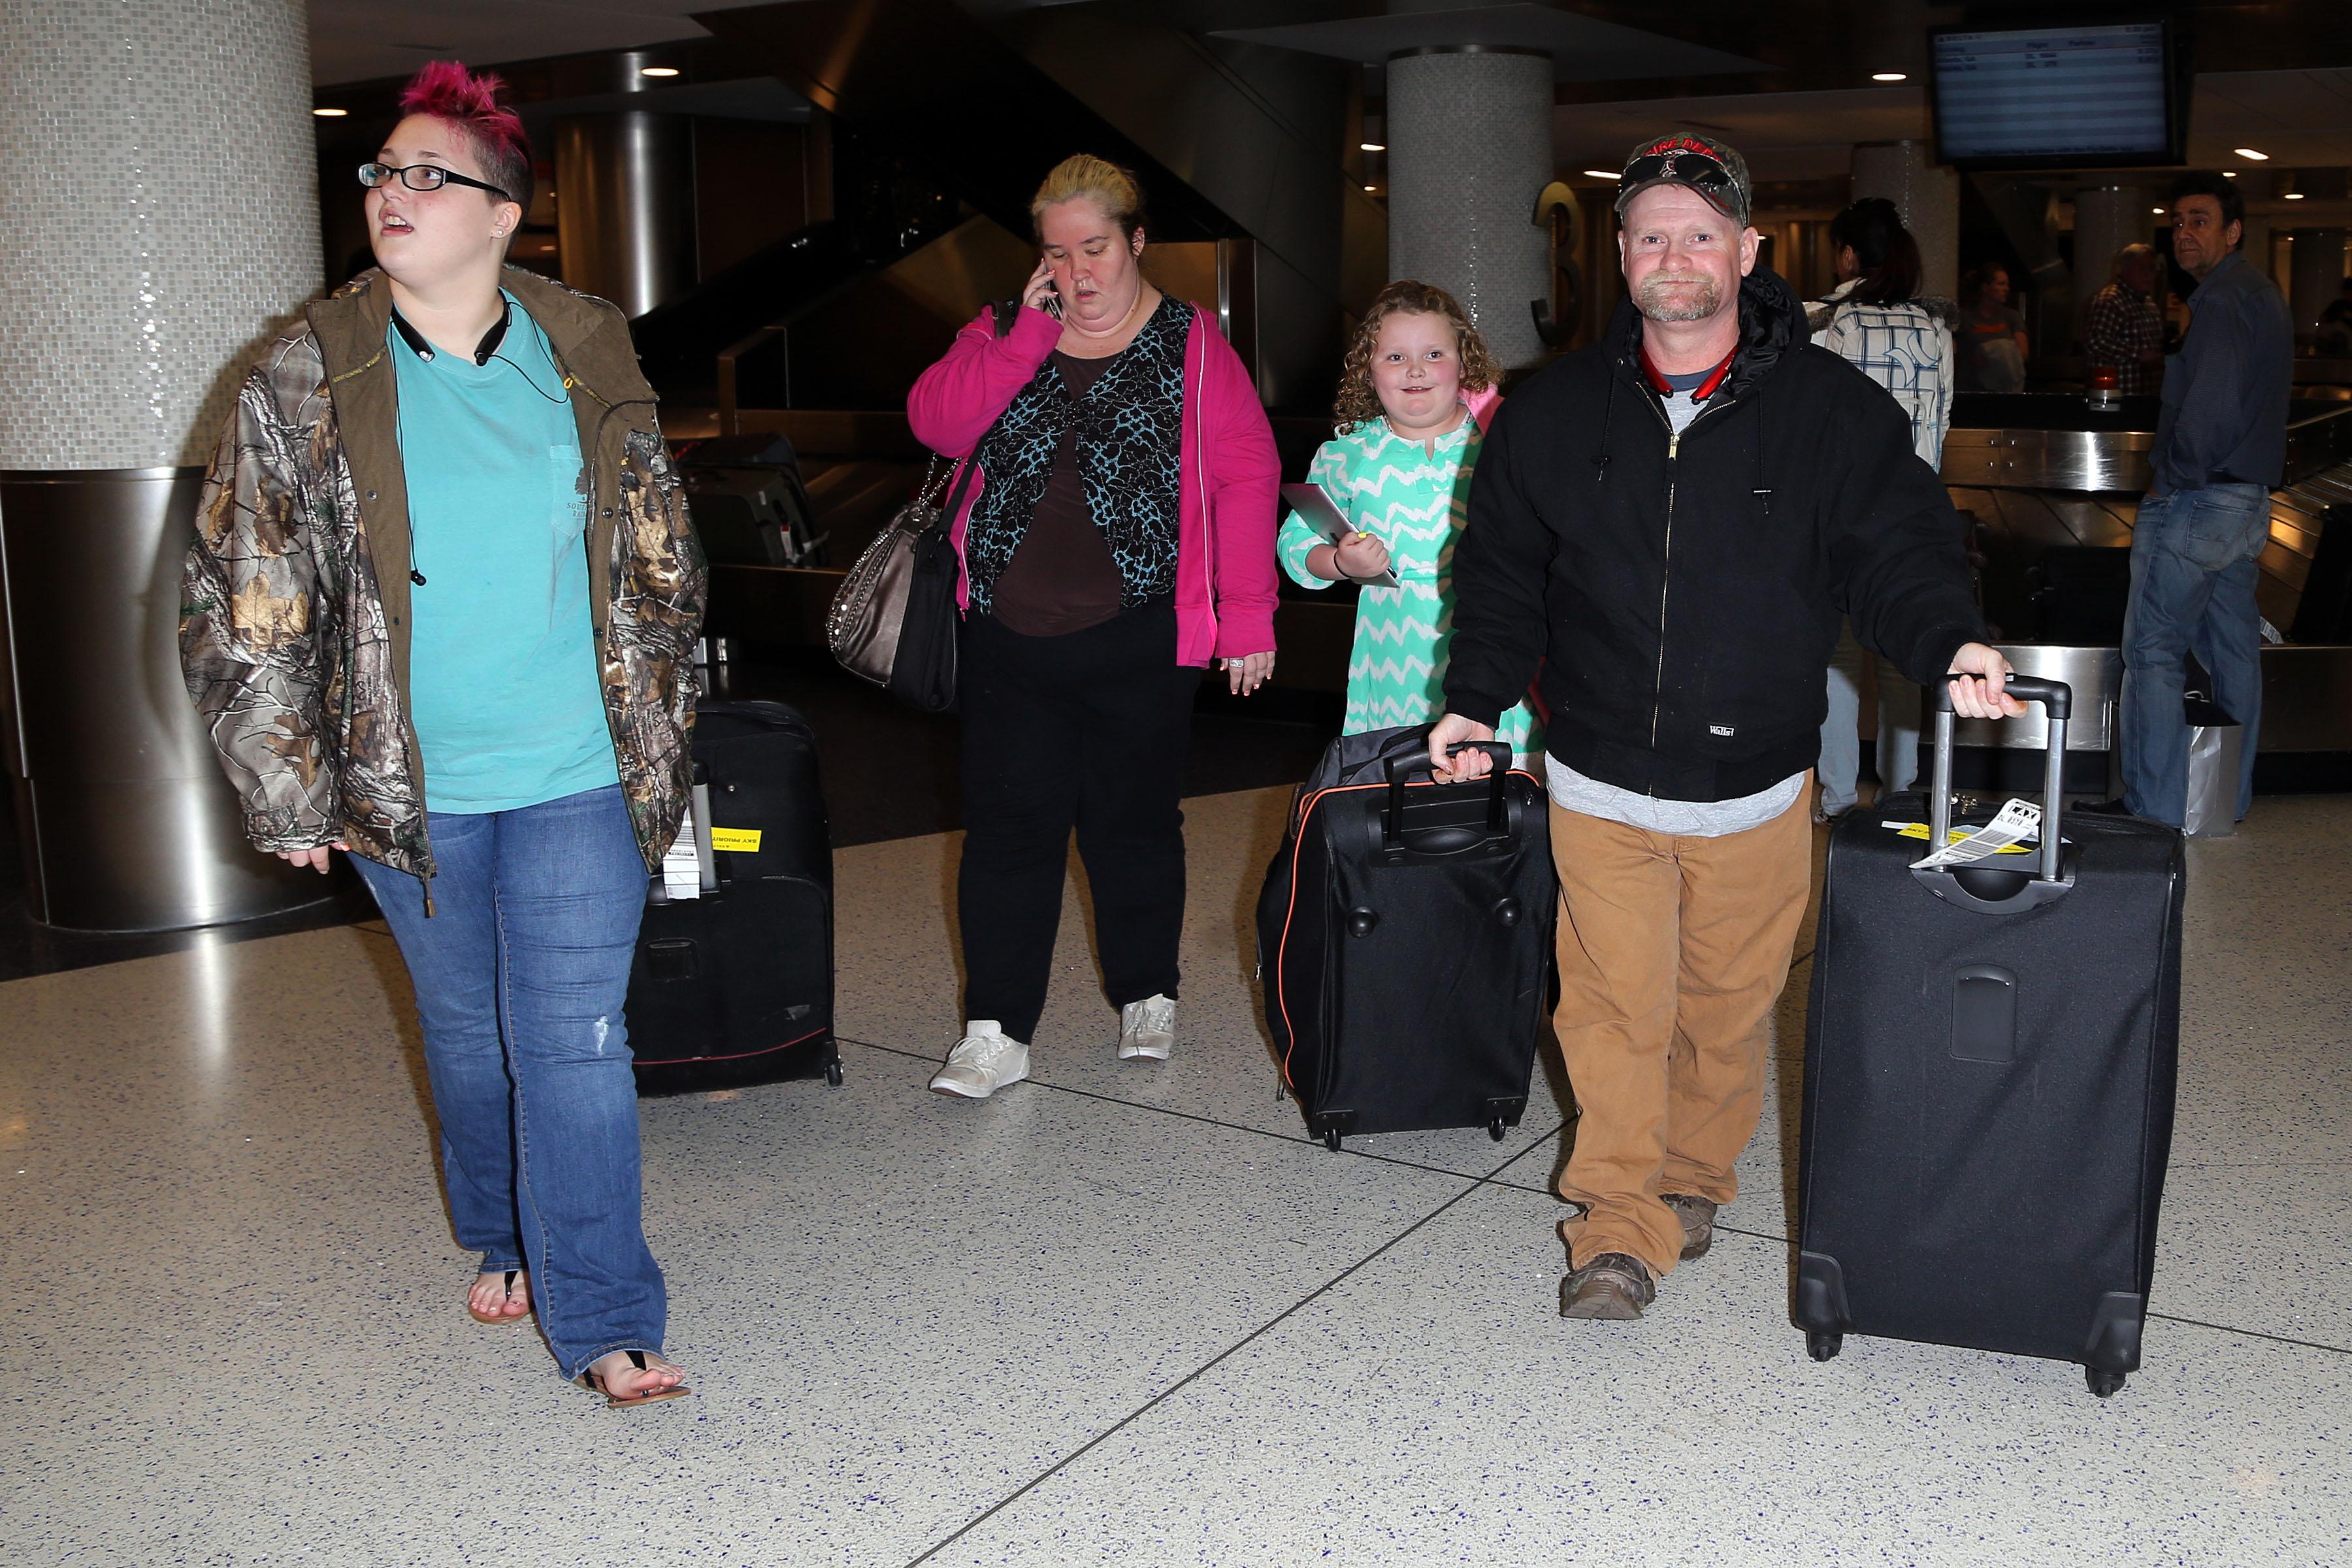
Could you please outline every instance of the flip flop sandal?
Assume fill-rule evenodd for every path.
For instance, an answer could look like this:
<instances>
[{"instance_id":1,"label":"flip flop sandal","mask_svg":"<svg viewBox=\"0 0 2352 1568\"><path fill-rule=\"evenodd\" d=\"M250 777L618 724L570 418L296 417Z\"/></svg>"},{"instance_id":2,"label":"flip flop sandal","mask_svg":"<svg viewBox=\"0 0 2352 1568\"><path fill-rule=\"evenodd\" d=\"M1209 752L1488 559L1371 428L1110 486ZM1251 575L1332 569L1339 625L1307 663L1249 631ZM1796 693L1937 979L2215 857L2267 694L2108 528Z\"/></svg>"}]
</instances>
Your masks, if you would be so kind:
<instances>
[{"instance_id":1,"label":"flip flop sandal","mask_svg":"<svg viewBox=\"0 0 2352 1568\"><path fill-rule=\"evenodd\" d=\"M634 1395L614 1394L593 1371L583 1373L580 1380L583 1384L605 1396L609 1407L619 1408L631 1407L683 1396L692 1393L690 1388L681 1384ZM632 1349L625 1352L635 1367L641 1372L647 1369L646 1352Z\"/></svg>"},{"instance_id":2,"label":"flip flop sandal","mask_svg":"<svg viewBox=\"0 0 2352 1568\"><path fill-rule=\"evenodd\" d=\"M510 1315L500 1312L486 1313L474 1309L469 1299L467 1310L477 1321L492 1327L528 1321L532 1315L530 1311L518 1315ZM513 1298L515 1282L525 1271L520 1269L504 1270L504 1300L509 1300Z\"/></svg>"}]
</instances>

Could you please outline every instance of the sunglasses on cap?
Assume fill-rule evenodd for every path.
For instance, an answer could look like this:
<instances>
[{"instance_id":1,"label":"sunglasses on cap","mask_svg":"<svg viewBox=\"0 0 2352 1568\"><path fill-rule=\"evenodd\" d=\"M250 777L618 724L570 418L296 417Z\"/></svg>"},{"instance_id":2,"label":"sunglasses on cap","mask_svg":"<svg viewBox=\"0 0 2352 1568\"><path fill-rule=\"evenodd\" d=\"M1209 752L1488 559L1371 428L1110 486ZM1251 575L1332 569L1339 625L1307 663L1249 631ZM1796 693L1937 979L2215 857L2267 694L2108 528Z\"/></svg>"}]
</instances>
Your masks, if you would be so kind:
<instances>
[{"instance_id":1,"label":"sunglasses on cap","mask_svg":"<svg viewBox=\"0 0 2352 1568\"><path fill-rule=\"evenodd\" d=\"M1668 176L1704 191L1731 190L1737 183L1722 163L1706 153L1694 151L1646 153L1629 162L1621 176L1621 185L1630 186Z\"/></svg>"}]
</instances>

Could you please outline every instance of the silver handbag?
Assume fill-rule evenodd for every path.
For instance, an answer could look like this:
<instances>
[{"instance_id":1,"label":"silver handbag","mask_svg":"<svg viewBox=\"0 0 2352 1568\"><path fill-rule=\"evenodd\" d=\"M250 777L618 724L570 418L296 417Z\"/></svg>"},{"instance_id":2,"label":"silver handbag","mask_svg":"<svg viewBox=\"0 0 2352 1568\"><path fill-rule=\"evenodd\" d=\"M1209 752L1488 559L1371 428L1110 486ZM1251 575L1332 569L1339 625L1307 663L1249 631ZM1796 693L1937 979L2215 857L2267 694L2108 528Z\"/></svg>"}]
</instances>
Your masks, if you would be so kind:
<instances>
[{"instance_id":1,"label":"silver handbag","mask_svg":"<svg viewBox=\"0 0 2352 1568\"><path fill-rule=\"evenodd\" d=\"M848 571L830 606L824 626L828 648L844 668L926 711L941 711L953 703L956 681L956 587L960 565L948 531L971 476L970 463L943 507L939 493L947 478L935 455L916 496L901 507Z\"/></svg>"}]
</instances>

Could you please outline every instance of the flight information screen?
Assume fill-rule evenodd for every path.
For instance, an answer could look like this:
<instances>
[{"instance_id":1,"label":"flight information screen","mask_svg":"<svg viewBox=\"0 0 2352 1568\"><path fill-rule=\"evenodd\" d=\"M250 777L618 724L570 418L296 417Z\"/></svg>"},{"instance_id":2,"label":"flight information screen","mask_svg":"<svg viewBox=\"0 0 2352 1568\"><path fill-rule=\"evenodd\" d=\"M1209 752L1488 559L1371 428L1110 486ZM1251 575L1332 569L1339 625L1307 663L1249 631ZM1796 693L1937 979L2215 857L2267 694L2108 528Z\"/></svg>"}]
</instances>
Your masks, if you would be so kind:
<instances>
[{"instance_id":1,"label":"flight information screen","mask_svg":"<svg viewBox=\"0 0 2352 1568\"><path fill-rule=\"evenodd\" d=\"M2163 159L2172 144L2167 94L2168 74L2164 23L2147 22L2076 27L1937 33L1933 39L1937 122L1941 155L1946 162Z\"/></svg>"}]
</instances>

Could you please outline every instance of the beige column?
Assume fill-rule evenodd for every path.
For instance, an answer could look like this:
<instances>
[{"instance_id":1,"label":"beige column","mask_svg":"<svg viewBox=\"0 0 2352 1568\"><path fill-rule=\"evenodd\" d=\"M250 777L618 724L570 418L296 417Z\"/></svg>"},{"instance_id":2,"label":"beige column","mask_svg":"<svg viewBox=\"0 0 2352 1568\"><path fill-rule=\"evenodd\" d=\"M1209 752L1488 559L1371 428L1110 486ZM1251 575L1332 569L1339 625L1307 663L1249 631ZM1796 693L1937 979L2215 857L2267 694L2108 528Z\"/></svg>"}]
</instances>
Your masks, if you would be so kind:
<instances>
[{"instance_id":1,"label":"beige column","mask_svg":"<svg viewBox=\"0 0 2352 1568\"><path fill-rule=\"evenodd\" d=\"M15 795L32 914L54 925L146 931L239 919L318 897L329 885L248 848L239 810L188 702L175 655L180 574L202 471L255 353L320 284L317 174L304 0L9 0L0 7L0 54L11 66L0 109L0 756Z\"/></svg>"},{"instance_id":2,"label":"beige column","mask_svg":"<svg viewBox=\"0 0 2352 1568\"><path fill-rule=\"evenodd\" d=\"M1536 200L1552 176L1553 64L1548 54L1468 48L1418 51L1393 58L1387 67L1390 278L1413 278L1448 289L1462 302L1499 362L1509 368L1535 363L1544 355L1531 304L1550 296L1549 232L1536 222Z\"/></svg>"}]
</instances>

